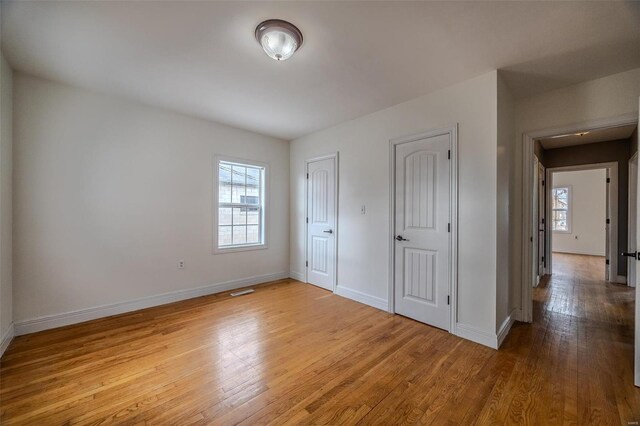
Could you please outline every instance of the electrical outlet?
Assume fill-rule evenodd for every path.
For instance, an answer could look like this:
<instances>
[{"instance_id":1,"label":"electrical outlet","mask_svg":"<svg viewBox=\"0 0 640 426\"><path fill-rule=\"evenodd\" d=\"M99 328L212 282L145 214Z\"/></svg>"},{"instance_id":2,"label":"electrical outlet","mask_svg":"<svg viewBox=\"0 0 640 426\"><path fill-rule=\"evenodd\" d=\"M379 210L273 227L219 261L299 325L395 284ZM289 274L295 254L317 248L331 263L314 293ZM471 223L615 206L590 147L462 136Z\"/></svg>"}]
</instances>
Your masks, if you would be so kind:
<instances>
[{"instance_id":1,"label":"electrical outlet","mask_svg":"<svg viewBox=\"0 0 640 426\"><path fill-rule=\"evenodd\" d=\"M178 263L178 269L184 269L185 267L185 261L183 260L179 260Z\"/></svg>"}]
</instances>

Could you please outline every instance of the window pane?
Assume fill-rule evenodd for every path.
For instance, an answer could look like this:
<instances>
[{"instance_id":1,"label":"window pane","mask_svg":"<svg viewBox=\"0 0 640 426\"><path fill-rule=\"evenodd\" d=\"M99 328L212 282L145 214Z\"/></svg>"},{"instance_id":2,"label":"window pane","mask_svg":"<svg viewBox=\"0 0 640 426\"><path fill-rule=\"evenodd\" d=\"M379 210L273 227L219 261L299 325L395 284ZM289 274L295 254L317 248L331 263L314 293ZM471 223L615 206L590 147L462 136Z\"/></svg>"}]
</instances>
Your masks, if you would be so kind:
<instances>
[{"instance_id":1,"label":"window pane","mask_svg":"<svg viewBox=\"0 0 640 426\"><path fill-rule=\"evenodd\" d=\"M239 244L246 244L246 235L247 227L245 226L235 226L234 224L233 229L233 243L234 245Z\"/></svg>"},{"instance_id":2,"label":"window pane","mask_svg":"<svg viewBox=\"0 0 640 426\"><path fill-rule=\"evenodd\" d=\"M554 220L553 223L553 230L558 231L568 231L568 229L567 222L564 220Z\"/></svg>"},{"instance_id":3,"label":"window pane","mask_svg":"<svg viewBox=\"0 0 640 426\"><path fill-rule=\"evenodd\" d=\"M218 242L219 246L224 246L231 245L232 243L232 233L231 235L232 230L231 226L219 226L218 229Z\"/></svg>"},{"instance_id":4,"label":"window pane","mask_svg":"<svg viewBox=\"0 0 640 426\"><path fill-rule=\"evenodd\" d=\"M251 208L247 208L247 224L252 224L259 225L260 211L258 207L253 208L252 206Z\"/></svg>"},{"instance_id":5,"label":"window pane","mask_svg":"<svg viewBox=\"0 0 640 426\"><path fill-rule=\"evenodd\" d=\"M219 202L224 203L231 202L231 166L224 163L220 163L218 168L219 182L218 192L219 194Z\"/></svg>"},{"instance_id":6,"label":"window pane","mask_svg":"<svg viewBox=\"0 0 640 426\"><path fill-rule=\"evenodd\" d=\"M231 217L232 213L232 209L230 208L219 208L219 225L231 225L232 223L232 219Z\"/></svg>"},{"instance_id":7,"label":"window pane","mask_svg":"<svg viewBox=\"0 0 640 426\"><path fill-rule=\"evenodd\" d=\"M244 208L233 208L233 224L236 225L244 225L248 222L246 222L247 218L246 209Z\"/></svg>"},{"instance_id":8,"label":"window pane","mask_svg":"<svg viewBox=\"0 0 640 426\"><path fill-rule=\"evenodd\" d=\"M251 225L247 226L247 243L250 244L260 243L260 238L259 229L258 225Z\"/></svg>"},{"instance_id":9,"label":"window pane","mask_svg":"<svg viewBox=\"0 0 640 426\"><path fill-rule=\"evenodd\" d=\"M261 176L261 170L257 168L250 168L248 167L246 172L247 176L246 191L247 199L247 203L254 204L259 204Z\"/></svg>"},{"instance_id":10,"label":"window pane","mask_svg":"<svg viewBox=\"0 0 640 426\"><path fill-rule=\"evenodd\" d=\"M232 165L232 203L239 203L243 202L242 199L246 194L245 188L246 188L245 182L246 174L246 167Z\"/></svg>"},{"instance_id":11,"label":"window pane","mask_svg":"<svg viewBox=\"0 0 640 426\"><path fill-rule=\"evenodd\" d=\"M567 211L565 210L554 210L553 213L553 220L561 220L566 221L567 215Z\"/></svg>"},{"instance_id":12,"label":"window pane","mask_svg":"<svg viewBox=\"0 0 640 426\"><path fill-rule=\"evenodd\" d=\"M225 248L250 244L263 244L264 226L262 218L263 212L263 204L265 169L258 166L230 163L222 161L218 163L218 226L218 247ZM234 207L226 204L238 204L243 206Z\"/></svg>"}]
</instances>

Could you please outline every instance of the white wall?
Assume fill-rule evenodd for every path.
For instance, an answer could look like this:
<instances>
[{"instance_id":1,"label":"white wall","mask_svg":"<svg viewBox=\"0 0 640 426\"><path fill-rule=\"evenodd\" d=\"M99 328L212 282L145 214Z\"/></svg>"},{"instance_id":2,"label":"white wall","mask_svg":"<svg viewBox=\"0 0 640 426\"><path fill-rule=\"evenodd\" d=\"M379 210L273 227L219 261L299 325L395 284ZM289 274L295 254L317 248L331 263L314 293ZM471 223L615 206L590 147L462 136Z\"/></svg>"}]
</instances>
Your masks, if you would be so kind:
<instances>
[{"instance_id":1,"label":"white wall","mask_svg":"<svg viewBox=\"0 0 640 426\"><path fill-rule=\"evenodd\" d=\"M339 164L338 287L354 290L386 306L389 284L389 139L459 124L459 274L458 323L465 327L495 338L496 322L496 239L497 129L497 72L490 73L433 93L298 139L291 142L291 269L294 276L304 276L304 188L305 184L304 159L337 151L340 155ZM366 205L366 215L360 215L360 205Z\"/></svg>"},{"instance_id":2,"label":"white wall","mask_svg":"<svg viewBox=\"0 0 640 426\"><path fill-rule=\"evenodd\" d=\"M0 55L0 356L3 348L3 343L7 344L12 331L13 315L12 266L12 130L12 97L13 73L4 57Z\"/></svg>"},{"instance_id":3,"label":"white wall","mask_svg":"<svg viewBox=\"0 0 640 426\"><path fill-rule=\"evenodd\" d=\"M241 130L16 73L14 80L14 288L16 324L36 318L256 276L288 275L289 198L286 189L289 183L288 142ZM271 181L268 250L212 255L212 218L213 158L217 154L259 160L270 164ZM185 259L186 269L177 270L178 259Z\"/></svg>"},{"instance_id":4,"label":"white wall","mask_svg":"<svg viewBox=\"0 0 640 426\"><path fill-rule=\"evenodd\" d=\"M497 98L497 129L498 133L497 142L497 244L496 263L497 267L496 274L496 332L508 318L515 305L510 302L510 293L512 252L510 248L510 219L509 212L510 208L511 162L513 143L515 137L514 128L514 102L510 92L500 73L498 73Z\"/></svg>"},{"instance_id":5,"label":"white wall","mask_svg":"<svg viewBox=\"0 0 640 426\"><path fill-rule=\"evenodd\" d=\"M566 233L553 232L552 237L552 247L554 252L558 252L604 256L606 249L606 169L563 172L553 173L553 183L554 187L566 185L570 187L570 203L571 233Z\"/></svg>"},{"instance_id":6,"label":"white wall","mask_svg":"<svg viewBox=\"0 0 640 426\"><path fill-rule=\"evenodd\" d=\"M512 237L512 250L514 254L512 264L512 297L521 309L522 269L522 164L523 148L522 139L524 133L583 123L588 121L620 116L626 114L638 113L638 99L640 95L640 68L586 82L541 94L530 98L518 100L515 107L515 119L516 135L512 161L514 165L512 176L513 183L511 191L511 219L510 230Z\"/></svg>"}]
</instances>

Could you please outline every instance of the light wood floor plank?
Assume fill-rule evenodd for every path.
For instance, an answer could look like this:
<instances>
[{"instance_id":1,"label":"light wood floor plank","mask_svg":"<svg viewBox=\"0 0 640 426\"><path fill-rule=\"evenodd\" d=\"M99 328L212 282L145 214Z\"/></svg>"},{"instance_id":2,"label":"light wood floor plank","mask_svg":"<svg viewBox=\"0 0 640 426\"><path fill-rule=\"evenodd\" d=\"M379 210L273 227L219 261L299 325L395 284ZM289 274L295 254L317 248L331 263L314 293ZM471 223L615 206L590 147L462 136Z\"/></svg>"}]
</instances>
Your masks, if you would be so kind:
<instances>
[{"instance_id":1,"label":"light wood floor plank","mask_svg":"<svg viewBox=\"0 0 640 426\"><path fill-rule=\"evenodd\" d=\"M515 324L500 351L495 351L406 318L392 315L289 279L257 287L253 294L232 299L226 292L16 338L0 361L0 424L181 424L293 424L570 424L624 424L640 420L640 390L633 386L634 289L604 281L604 260L597 257L554 254L554 276L545 278L534 291L534 324Z\"/></svg>"}]
</instances>

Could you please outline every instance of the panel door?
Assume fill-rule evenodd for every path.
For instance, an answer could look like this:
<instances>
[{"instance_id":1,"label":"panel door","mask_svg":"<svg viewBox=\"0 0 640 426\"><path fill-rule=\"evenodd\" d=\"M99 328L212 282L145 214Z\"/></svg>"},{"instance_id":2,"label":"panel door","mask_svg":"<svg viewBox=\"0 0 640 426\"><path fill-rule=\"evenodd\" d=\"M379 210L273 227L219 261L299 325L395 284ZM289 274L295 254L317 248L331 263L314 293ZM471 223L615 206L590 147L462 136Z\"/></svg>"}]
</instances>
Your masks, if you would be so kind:
<instances>
[{"instance_id":1,"label":"panel door","mask_svg":"<svg viewBox=\"0 0 640 426\"><path fill-rule=\"evenodd\" d=\"M307 196L308 229L307 234L307 282L332 291L335 278L336 228L335 205L336 201L335 158L330 158L308 163Z\"/></svg>"},{"instance_id":2,"label":"panel door","mask_svg":"<svg viewBox=\"0 0 640 426\"><path fill-rule=\"evenodd\" d=\"M449 227L450 217L450 162L447 155L450 145L450 135L440 135L412 142L396 145L395 182L395 267L394 288L395 312L400 314L437 327L448 330L450 326L449 294L451 245Z\"/></svg>"}]
</instances>

